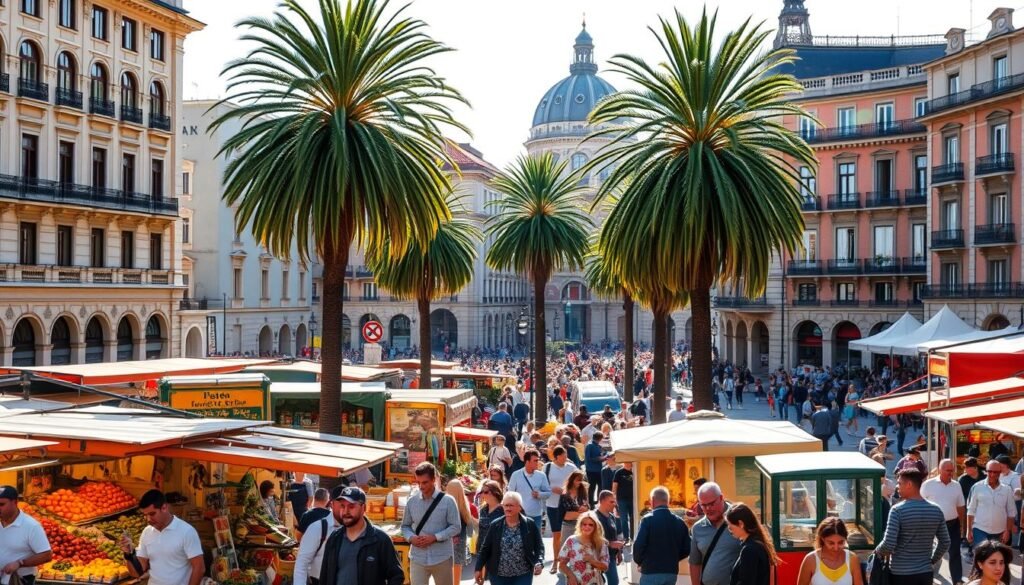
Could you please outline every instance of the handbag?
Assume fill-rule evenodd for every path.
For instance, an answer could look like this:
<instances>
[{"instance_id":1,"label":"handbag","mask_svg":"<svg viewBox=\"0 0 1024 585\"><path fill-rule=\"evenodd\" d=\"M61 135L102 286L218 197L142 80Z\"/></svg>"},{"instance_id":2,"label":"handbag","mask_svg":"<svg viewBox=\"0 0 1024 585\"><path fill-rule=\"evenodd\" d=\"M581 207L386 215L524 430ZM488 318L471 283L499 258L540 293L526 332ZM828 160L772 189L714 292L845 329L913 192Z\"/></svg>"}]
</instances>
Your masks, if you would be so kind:
<instances>
[{"instance_id":1,"label":"handbag","mask_svg":"<svg viewBox=\"0 0 1024 585\"><path fill-rule=\"evenodd\" d=\"M867 582L868 585L896 585L896 580L891 571L890 561L888 557L881 557L874 553L869 556L867 564L868 577Z\"/></svg>"}]
</instances>

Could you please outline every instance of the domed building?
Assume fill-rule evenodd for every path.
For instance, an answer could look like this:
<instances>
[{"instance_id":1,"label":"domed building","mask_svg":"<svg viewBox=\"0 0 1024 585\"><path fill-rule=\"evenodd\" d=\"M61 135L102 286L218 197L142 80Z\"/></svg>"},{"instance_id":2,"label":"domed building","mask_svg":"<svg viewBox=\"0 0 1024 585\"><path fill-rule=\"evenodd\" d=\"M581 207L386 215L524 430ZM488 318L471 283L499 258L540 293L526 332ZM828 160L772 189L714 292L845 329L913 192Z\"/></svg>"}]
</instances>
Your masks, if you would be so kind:
<instances>
[{"instance_id":1,"label":"domed building","mask_svg":"<svg viewBox=\"0 0 1024 585\"><path fill-rule=\"evenodd\" d=\"M569 75L556 83L541 97L536 108L526 148L530 155L552 152L557 160L569 160L568 167L574 171L586 164L610 139L605 137L592 139L583 144L584 139L595 130L586 120L598 101L618 91L613 85L597 74L599 70L594 55L594 41L584 25L573 44L574 56L569 68ZM579 272L553 274L546 291L548 333L552 340L595 343L622 341L624 336L624 319L621 300L606 300L591 295L583 274ZM635 338L638 343L652 343L652 313L637 308L635 319ZM689 311L675 313L670 324L670 340L681 342L689 339L690 324ZM589 201L607 175L608 170L599 170L594 176L588 175L582 180L588 188L585 195ZM598 213L598 221L603 220L604 214Z\"/></svg>"}]
</instances>

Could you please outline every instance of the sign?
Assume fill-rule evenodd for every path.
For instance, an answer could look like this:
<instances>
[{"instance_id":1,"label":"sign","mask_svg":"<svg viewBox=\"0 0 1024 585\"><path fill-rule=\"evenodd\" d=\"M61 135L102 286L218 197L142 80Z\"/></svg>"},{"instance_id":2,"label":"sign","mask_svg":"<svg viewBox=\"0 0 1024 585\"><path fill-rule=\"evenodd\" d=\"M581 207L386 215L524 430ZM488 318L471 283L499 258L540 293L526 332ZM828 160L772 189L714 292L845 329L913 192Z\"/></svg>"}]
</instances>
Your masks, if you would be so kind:
<instances>
[{"instance_id":1,"label":"sign","mask_svg":"<svg viewBox=\"0 0 1024 585\"><path fill-rule=\"evenodd\" d=\"M194 389L170 390L167 402L171 408L197 413L207 417L252 420L266 420L266 391L259 389L220 389L213 388L209 389Z\"/></svg>"},{"instance_id":2,"label":"sign","mask_svg":"<svg viewBox=\"0 0 1024 585\"><path fill-rule=\"evenodd\" d=\"M934 376L939 376L947 378L949 377L948 368L948 361L945 356L930 355L928 364L929 368L929 373Z\"/></svg>"},{"instance_id":3,"label":"sign","mask_svg":"<svg viewBox=\"0 0 1024 585\"><path fill-rule=\"evenodd\" d=\"M416 466L426 460L441 464L439 451L444 444L443 427L444 407L440 405L426 404L409 404L401 406L394 406L389 402L386 407L386 437L388 441L399 443L403 446L394 458L388 460L388 477L398 475L411 477Z\"/></svg>"},{"instance_id":4,"label":"sign","mask_svg":"<svg viewBox=\"0 0 1024 585\"><path fill-rule=\"evenodd\" d=\"M218 353L217 319L216 316L210 315L207 318L207 341L208 339L207 355L214 355Z\"/></svg>"},{"instance_id":5,"label":"sign","mask_svg":"<svg viewBox=\"0 0 1024 585\"><path fill-rule=\"evenodd\" d=\"M319 349L321 348L321 337L319 336L313 336L312 343L312 348Z\"/></svg>"},{"instance_id":6,"label":"sign","mask_svg":"<svg viewBox=\"0 0 1024 585\"><path fill-rule=\"evenodd\" d=\"M384 332L382 323L376 320L372 320L365 323L362 328L362 333L364 340L368 343L378 343L383 338Z\"/></svg>"}]
</instances>

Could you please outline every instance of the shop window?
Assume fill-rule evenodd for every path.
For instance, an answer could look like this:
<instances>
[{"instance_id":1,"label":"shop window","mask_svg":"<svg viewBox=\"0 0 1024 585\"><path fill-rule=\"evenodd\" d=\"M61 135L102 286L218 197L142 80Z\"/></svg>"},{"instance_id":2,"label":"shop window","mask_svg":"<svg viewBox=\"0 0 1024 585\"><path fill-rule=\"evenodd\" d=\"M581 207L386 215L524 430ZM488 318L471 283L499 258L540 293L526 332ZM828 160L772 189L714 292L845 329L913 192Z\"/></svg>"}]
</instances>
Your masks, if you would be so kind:
<instances>
[{"instance_id":1,"label":"shop window","mask_svg":"<svg viewBox=\"0 0 1024 585\"><path fill-rule=\"evenodd\" d=\"M812 480L779 481L779 518L780 550L797 548L810 549L815 548L815 531L817 523L817 482Z\"/></svg>"}]
</instances>

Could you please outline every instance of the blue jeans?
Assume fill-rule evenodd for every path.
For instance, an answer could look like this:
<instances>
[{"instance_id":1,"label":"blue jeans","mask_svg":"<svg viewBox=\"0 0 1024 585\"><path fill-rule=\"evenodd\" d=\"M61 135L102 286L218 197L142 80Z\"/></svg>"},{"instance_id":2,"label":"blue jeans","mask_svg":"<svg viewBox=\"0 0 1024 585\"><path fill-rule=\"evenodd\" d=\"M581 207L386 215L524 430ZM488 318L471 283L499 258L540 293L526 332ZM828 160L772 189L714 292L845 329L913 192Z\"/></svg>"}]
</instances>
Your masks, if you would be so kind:
<instances>
[{"instance_id":1,"label":"blue jeans","mask_svg":"<svg viewBox=\"0 0 1024 585\"><path fill-rule=\"evenodd\" d=\"M487 575L492 585L532 585L534 577L532 572L527 574L513 577L504 577L496 575Z\"/></svg>"},{"instance_id":2,"label":"blue jeans","mask_svg":"<svg viewBox=\"0 0 1024 585\"><path fill-rule=\"evenodd\" d=\"M543 520L544 514L536 516L529 516L534 522L541 533L543 533L543 525L544 527Z\"/></svg>"},{"instance_id":3,"label":"blue jeans","mask_svg":"<svg viewBox=\"0 0 1024 585\"><path fill-rule=\"evenodd\" d=\"M789 414L788 405L784 400L777 400L776 402L780 419L788 419Z\"/></svg>"},{"instance_id":4,"label":"blue jeans","mask_svg":"<svg viewBox=\"0 0 1024 585\"><path fill-rule=\"evenodd\" d=\"M606 585L619 585L619 579L618 568L615 563L613 558L609 563L608 569L604 572L606 583Z\"/></svg>"},{"instance_id":5,"label":"blue jeans","mask_svg":"<svg viewBox=\"0 0 1024 585\"><path fill-rule=\"evenodd\" d=\"M675 585L677 581L678 575L669 573L661 573L657 574L643 574L640 579L639 585Z\"/></svg>"},{"instance_id":6,"label":"blue jeans","mask_svg":"<svg viewBox=\"0 0 1024 585\"><path fill-rule=\"evenodd\" d=\"M1001 533L988 533L976 528L972 528L972 533L973 541L971 544L971 551L978 546L978 545L987 540L993 540L997 542L1001 542Z\"/></svg>"},{"instance_id":7,"label":"blue jeans","mask_svg":"<svg viewBox=\"0 0 1024 585\"><path fill-rule=\"evenodd\" d=\"M624 499L618 499L617 502L619 517L619 527L620 531L624 536L624 540L632 540L633 532L633 509L632 502Z\"/></svg>"}]
</instances>

